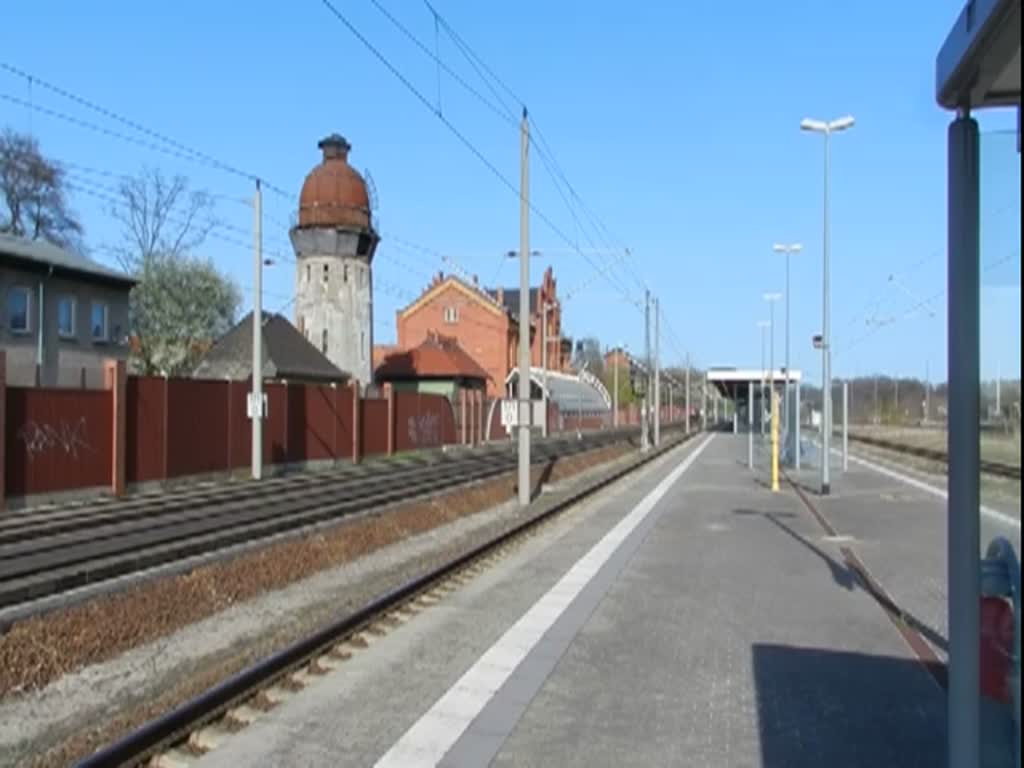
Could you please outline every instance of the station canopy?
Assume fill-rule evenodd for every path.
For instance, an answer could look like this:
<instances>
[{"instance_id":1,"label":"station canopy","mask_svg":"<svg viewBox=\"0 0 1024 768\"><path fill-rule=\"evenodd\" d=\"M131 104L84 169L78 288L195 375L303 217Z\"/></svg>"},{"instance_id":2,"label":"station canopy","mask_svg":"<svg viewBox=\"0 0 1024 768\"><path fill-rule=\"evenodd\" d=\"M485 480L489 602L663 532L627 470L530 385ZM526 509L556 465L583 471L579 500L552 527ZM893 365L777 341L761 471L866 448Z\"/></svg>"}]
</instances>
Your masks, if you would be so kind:
<instances>
[{"instance_id":1,"label":"station canopy","mask_svg":"<svg viewBox=\"0 0 1024 768\"><path fill-rule=\"evenodd\" d=\"M948 109L1002 107L1020 106L1021 65L1020 58L1021 32L1021 0L971 0L965 7L949 34L937 58L936 65L936 96L940 105Z\"/></svg>"},{"instance_id":2,"label":"station canopy","mask_svg":"<svg viewBox=\"0 0 1024 768\"><path fill-rule=\"evenodd\" d=\"M726 367L718 367L707 370L707 380L709 385L714 387L722 396L737 401L746 401L751 382L754 386L755 398L760 397L762 384L766 387L770 381L774 378L776 388L784 386L786 379L786 372L784 368L774 370L774 376L772 371L767 369L745 369ZM801 381L802 377L801 371L797 369L792 369L788 380L792 383Z\"/></svg>"}]
</instances>

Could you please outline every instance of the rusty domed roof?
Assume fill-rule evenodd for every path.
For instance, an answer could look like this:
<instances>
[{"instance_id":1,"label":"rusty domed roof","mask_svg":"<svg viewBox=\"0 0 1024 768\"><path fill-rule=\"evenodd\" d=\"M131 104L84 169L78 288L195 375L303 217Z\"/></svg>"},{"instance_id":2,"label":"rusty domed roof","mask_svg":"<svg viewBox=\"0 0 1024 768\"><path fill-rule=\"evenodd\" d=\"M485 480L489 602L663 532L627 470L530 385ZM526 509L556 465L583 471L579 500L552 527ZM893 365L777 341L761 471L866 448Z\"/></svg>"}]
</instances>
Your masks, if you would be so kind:
<instances>
[{"instance_id":1,"label":"rusty domed roof","mask_svg":"<svg viewBox=\"0 0 1024 768\"><path fill-rule=\"evenodd\" d=\"M323 153L323 160L307 175L301 191L299 205L299 227L341 227L367 230L371 228L369 197L365 181L348 163L347 157L351 146L344 138L337 134L333 134L320 141L318 145Z\"/></svg>"}]
</instances>

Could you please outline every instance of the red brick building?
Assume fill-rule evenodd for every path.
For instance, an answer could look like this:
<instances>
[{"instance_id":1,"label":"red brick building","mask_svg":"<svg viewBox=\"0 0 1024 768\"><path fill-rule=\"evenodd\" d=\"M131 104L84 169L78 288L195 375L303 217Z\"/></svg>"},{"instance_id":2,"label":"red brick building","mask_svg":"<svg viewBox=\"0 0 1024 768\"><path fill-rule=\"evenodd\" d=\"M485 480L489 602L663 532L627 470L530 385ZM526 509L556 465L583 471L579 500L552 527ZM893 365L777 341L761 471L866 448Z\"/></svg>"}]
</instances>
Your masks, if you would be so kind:
<instances>
[{"instance_id":1,"label":"red brick building","mask_svg":"<svg viewBox=\"0 0 1024 768\"><path fill-rule=\"evenodd\" d=\"M517 366L519 350L518 316L519 289L484 289L455 276L438 273L422 295L410 305L396 313L397 345L399 349L408 350L418 346L433 335L451 338L487 372L487 397L501 397L504 393L504 383L510 371ZM543 308L547 304L548 369L559 371L568 368L571 344L561 338L561 310L557 297L557 286L550 267L544 273L540 286L529 290L531 365L539 367L541 363Z\"/></svg>"}]
</instances>

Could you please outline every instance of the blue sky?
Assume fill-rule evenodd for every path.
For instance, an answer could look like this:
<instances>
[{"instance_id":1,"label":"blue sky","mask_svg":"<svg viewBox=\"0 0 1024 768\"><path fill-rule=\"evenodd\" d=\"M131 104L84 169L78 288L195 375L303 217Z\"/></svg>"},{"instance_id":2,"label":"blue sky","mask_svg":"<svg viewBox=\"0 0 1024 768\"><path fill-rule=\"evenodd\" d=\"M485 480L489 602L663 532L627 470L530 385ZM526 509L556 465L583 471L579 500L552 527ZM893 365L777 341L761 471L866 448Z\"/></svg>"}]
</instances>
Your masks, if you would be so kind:
<instances>
[{"instance_id":1,"label":"blue sky","mask_svg":"<svg viewBox=\"0 0 1024 768\"><path fill-rule=\"evenodd\" d=\"M477 3L466 0L436 0L435 7L530 110L566 177L610 234L576 225L535 152L531 176L532 200L571 240L632 253L616 261L608 281L536 216L531 225L534 274L552 263L563 294L581 286L563 307L566 331L641 349L642 319L631 303L645 283L660 295L671 337L661 347L669 365L689 353L699 365L759 363L763 292L784 288L783 260L771 252L772 242L802 240L806 250L793 262L793 364L817 379L821 365L808 340L820 327L822 140L799 132L800 118L855 114L858 126L833 142L833 321L837 375L875 372L940 377L945 368L945 136L949 118L934 103L934 57L963 3L959 0L896 4L800 2L732 4L652 3L568 2ZM518 199L317 0L223 4L188 1L146 5L120 0L83 4L39 0L7 10L8 29L46 30L46 34L7 34L0 59L285 189L290 196L265 195L267 249L289 253L287 227L303 177L318 160L317 139L337 130L353 143L352 163L373 175L384 238L375 261L375 337L380 343L394 338L393 313L442 268L441 253L485 283L515 283L516 266L501 255L518 244ZM252 194L247 180L106 136L0 99L0 124L37 133L45 153L70 163L84 192L73 196L94 248L117 242L118 233L99 194L117 181L80 167L121 174L156 165L220 196L217 217L241 231L222 233L245 244L252 214L237 200ZM984 262L998 265L986 273L984 372L1017 373L1020 367L1019 159L1011 137L986 137ZM337 0L336 6L436 108L439 90L441 112L507 179L518 182L518 127L479 102L437 67L366 0ZM493 96L421 2L380 1L491 102ZM0 69L0 93L129 134L129 129ZM250 291L251 258L246 248L211 238L204 251ZM266 306L287 305L295 267L284 262L265 272ZM984 131L1014 127L1015 115L983 115ZM775 351L781 363L783 340L780 307Z\"/></svg>"}]
</instances>

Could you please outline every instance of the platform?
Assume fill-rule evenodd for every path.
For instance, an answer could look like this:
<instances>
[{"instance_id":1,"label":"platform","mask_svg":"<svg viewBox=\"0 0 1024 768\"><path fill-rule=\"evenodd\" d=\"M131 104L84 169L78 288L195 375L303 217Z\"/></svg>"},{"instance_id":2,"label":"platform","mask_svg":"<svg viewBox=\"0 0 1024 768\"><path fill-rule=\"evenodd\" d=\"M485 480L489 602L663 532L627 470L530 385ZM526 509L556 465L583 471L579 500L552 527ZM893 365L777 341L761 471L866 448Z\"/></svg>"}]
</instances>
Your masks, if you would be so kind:
<instances>
[{"instance_id":1,"label":"platform","mask_svg":"<svg viewBox=\"0 0 1024 768\"><path fill-rule=\"evenodd\" d=\"M545 529L491 569L399 627L199 760L199 766L628 766L935 766L945 760L945 693L843 561L839 548L792 489L772 495L758 475L747 470L745 436L717 435L678 450Z\"/></svg>"}]
</instances>

